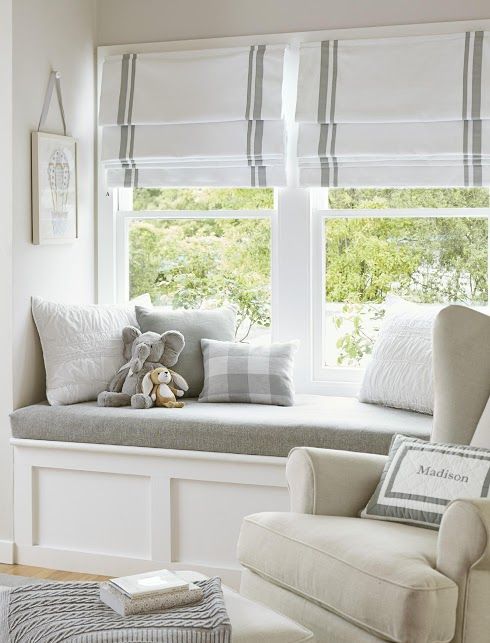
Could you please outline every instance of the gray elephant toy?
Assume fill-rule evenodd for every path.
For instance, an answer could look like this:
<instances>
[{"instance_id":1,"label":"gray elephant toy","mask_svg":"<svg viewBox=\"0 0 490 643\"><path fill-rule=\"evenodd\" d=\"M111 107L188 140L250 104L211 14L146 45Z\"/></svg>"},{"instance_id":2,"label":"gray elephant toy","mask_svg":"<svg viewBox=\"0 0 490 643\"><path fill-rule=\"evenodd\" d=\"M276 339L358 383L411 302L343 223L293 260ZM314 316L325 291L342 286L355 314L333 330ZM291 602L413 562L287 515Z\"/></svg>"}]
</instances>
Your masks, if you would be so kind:
<instances>
[{"instance_id":1,"label":"gray elephant toy","mask_svg":"<svg viewBox=\"0 0 490 643\"><path fill-rule=\"evenodd\" d=\"M128 360L115 375L109 384L108 390L100 393L97 401L99 406L110 407L131 406L138 409L151 408L154 403L151 397L142 393L142 381L146 374L156 368L163 367L169 367L175 365L185 345L184 337L179 331L167 331L161 335L150 331L142 334L137 328L130 326L123 329L122 336L124 347L123 351L124 359Z\"/></svg>"}]
</instances>

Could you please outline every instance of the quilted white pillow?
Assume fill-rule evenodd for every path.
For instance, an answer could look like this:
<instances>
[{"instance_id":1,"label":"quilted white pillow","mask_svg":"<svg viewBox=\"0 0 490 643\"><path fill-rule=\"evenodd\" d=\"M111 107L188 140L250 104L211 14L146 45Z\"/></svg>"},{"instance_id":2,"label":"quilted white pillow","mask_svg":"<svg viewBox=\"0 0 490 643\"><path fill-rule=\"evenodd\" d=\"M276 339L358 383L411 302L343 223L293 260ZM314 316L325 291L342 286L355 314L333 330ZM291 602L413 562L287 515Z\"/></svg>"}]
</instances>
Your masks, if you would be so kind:
<instances>
[{"instance_id":1,"label":"quilted white pillow","mask_svg":"<svg viewBox=\"0 0 490 643\"><path fill-rule=\"evenodd\" d=\"M96 399L99 393L105 389L115 373L124 364L121 331L127 325L137 326L134 306L137 304L151 306L150 295L143 295L126 306L60 304L33 297L32 302L32 311L42 345L46 374L46 394L50 405L64 405Z\"/></svg>"},{"instance_id":2,"label":"quilted white pillow","mask_svg":"<svg viewBox=\"0 0 490 643\"><path fill-rule=\"evenodd\" d=\"M363 379L359 396L360 401L432 414L433 410L432 345L432 326L435 318L441 307L408 306L395 306L393 312L388 313L381 328Z\"/></svg>"}]
</instances>

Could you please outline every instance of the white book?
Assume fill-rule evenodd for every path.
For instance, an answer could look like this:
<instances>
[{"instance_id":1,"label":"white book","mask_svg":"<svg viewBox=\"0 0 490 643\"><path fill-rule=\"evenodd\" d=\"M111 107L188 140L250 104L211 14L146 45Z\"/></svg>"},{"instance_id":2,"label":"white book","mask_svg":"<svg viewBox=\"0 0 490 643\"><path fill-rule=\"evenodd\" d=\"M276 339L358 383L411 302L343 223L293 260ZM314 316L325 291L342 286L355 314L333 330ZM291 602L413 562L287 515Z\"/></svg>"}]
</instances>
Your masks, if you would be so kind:
<instances>
[{"instance_id":1,"label":"white book","mask_svg":"<svg viewBox=\"0 0 490 643\"><path fill-rule=\"evenodd\" d=\"M203 599L203 590L197 585L191 583L188 590L185 590L135 598L131 598L122 592L109 582L103 582L100 586L99 595L102 602L122 616L126 616L158 612L195 603Z\"/></svg>"},{"instance_id":2,"label":"white book","mask_svg":"<svg viewBox=\"0 0 490 643\"><path fill-rule=\"evenodd\" d=\"M189 589L189 583L183 580L169 570L164 569L156 571L112 579L108 582L129 597L136 598L158 595L169 593L184 591Z\"/></svg>"}]
</instances>

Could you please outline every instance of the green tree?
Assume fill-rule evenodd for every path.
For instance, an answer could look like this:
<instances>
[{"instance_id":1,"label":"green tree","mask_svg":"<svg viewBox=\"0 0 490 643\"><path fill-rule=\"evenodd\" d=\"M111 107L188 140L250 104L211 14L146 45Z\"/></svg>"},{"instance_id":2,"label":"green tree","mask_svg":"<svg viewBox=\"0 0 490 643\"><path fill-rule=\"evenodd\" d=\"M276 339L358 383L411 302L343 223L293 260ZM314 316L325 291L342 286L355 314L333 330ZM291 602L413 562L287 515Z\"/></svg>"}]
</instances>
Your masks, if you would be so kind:
<instances>
[{"instance_id":1,"label":"green tree","mask_svg":"<svg viewBox=\"0 0 490 643\"><path fill-rule=\"evenodd\" d=\"M388 294L395 294L415 302L428 303L444 303L457 301L469 304L484 304L487 300L488 279L488 223L486 219L473 217L466 218L446 217L386 218L364 216L360 218L329 219L326 224L326 302L344 302L343 308L334 321L337 328L348 327L348 331L340 335L337 343L339 364L356 365L371 351L379 322L385 312L382 306ZM337 189L329 191L329 206L337 209L434 208L489 207L488 189L470 189Z\"/></svg>"},{"instance_id":2,"label":"green tree","mask_svg":"<svg viewBox=\"0 0 490 643\"><path fill-rule=\"evenodd\" d=\"M235 305L237 312L237 338L243 341L248 338L252 329L257 326L266 327L270 326L270 221L265 219L214 219L144 220L131 223L129 238L130 256L130 295L135 296L144 292L149 292L154 303L176 307L190 308L221 305L227 303Z\"/></svg>"}]
</instances>

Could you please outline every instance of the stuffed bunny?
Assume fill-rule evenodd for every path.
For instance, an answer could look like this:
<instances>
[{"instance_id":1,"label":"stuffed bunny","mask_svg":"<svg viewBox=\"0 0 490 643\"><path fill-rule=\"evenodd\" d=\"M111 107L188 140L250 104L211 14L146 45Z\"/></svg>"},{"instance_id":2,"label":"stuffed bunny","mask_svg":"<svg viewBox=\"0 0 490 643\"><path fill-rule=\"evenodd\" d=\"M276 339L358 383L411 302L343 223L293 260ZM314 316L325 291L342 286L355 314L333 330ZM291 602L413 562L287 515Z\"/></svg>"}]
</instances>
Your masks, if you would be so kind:
<instances>
[{"instance_id":1,"label":"stuffed bunny","mask_svg":"<svg viewBox=\"0 0 490 643\"><path fill-rule=\"evenodd\" d=\"M167 331L161 335L150 331L142 334L136 327L127 327L123 329L122 336L124 346L123 353L125 359L130 360L120 368L109 384L108 390L100 393L98 397L98 405L112 407L129 406L140 409L152 407L154 403L150 395L143 392L142 383L145 375L156 368L172 366L176 363L185 345L184 337L179 331Z\"/></svg>"},{"instance_id":2,"label":"stuffed bunny","mask_svg":"<svg viewBox=\"0 0 490 643\"><path fill-rule=\"evenodd\" d=\"M182 397L189 387L187 383L183 377L177 373L165 367L158 367L145 375L142 384L143 393L150 396L152 400L157 407L175 408L182 408L185 404L181 401L177 401L177 397Z\"/></svg>"}]
</instances>

